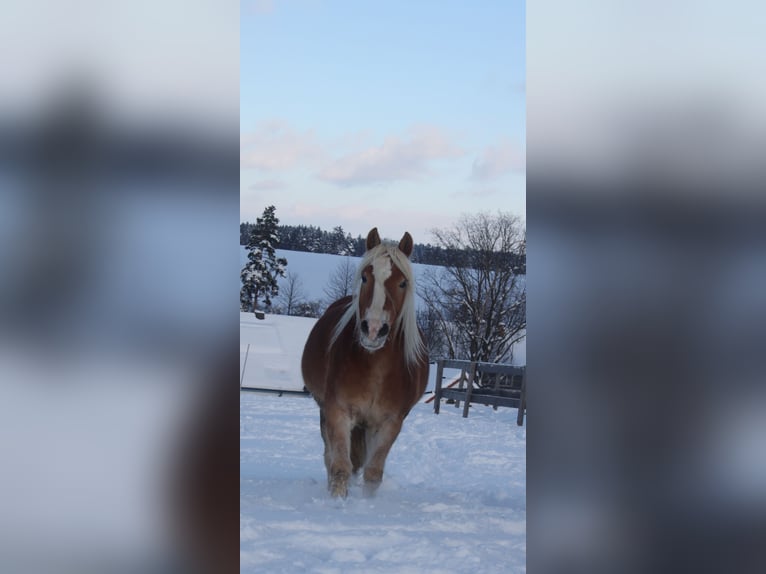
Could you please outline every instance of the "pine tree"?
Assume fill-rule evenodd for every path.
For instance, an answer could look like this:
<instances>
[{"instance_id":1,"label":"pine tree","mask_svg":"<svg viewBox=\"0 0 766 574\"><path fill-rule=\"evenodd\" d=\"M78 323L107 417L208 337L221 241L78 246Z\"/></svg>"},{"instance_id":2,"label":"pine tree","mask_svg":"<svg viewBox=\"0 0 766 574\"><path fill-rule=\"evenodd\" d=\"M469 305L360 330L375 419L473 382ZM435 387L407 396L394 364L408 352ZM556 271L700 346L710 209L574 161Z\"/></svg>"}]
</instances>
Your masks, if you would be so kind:
<instances>
[{"instance_id":1,"label":"pine tree","mask_svg":"<svg viewBox=\"0 0 766 574\"><path fill-rule=\"evenodd\" d=\"M279 220L275 215L275 206L270 206L264 209L262 217L256 219L256 223L253 227L247 242L248 260L241 272L242 288L240 294L241 310L252 313L255 309L260 299L266 307L271 307L271 296L278 296L279 288L276 277L285 277L286 258L276 258L275 247L279 242L278 231Z\"/></svg>"}]
</instances>

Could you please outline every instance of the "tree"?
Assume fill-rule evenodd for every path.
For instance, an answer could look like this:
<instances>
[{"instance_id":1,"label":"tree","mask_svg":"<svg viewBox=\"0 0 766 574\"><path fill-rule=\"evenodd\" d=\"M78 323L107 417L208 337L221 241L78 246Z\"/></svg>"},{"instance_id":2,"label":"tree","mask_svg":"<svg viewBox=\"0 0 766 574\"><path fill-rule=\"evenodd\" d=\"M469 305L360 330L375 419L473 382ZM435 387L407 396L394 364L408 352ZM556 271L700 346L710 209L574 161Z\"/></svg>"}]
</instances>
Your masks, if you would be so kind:
<instances>
[{"instance_id":1,"label":"tree","mask_svg":"<svg viewBox=\"0 0 766 574\"><path fill-rule=\"evenodd\" d=\"M442 330L438 314L429 306L416 312L416 318L418 326L422 332L427 351L429 357L436 357L443 356L446 343L445 337Z\"/></svg>"},{"instance_id":2,"label":"tree","mask_svg":"<svg viewBox=\"0 0 766 574\"><path fill-rule=\"evenodd\" d=\"M285 277L286 258L276 258L275 247L279 243L278 230L278 219L275 214L275 206L270 206L264 209L262 217L258 218L250 233L247 246L248 260L241 272L242 287L240 294L241 309L250 312L256 308L260 299L266 307L271 307L271 297L278 295L279 291L277 276Z\"/></svg>"},{"instance_id":3,"label":"tree","mask_svg":"<svg viewBox=\"0 0 766 574\"><path fill-rule=\"evenodd\" d=\"M294 310L293 315L303 317L308 317L319 318L322 314L323 303L319 300L311 300L309 301L304 301L296 305Z\"/></svg>"},{"instance_id":4,"label":"tree","mask_svg":"<svg viewBox=\"0 0 766 574\"><path fill-rule=\"evenodd\" d=\"M350 234L344 233L342 226L335 226L329 236L329 248L327 252L330 253L347 256L354 255L355 249L354 241Z\"/></svg>"},{"instance_id":5,"label":"tree","mask_svg":"<svg viewBox=\"0 0 766 574\"><path fill-rule=\"evenodd\" d=\"M329 304L352 293L355 269L350 260L350 257L345 257L342 263L338 265L331 276L327 285L324 290L326 296Z\"/></svg>"},{"instance_id":6,"label":"tree","mask_svg":"<svg viewBox=\"0 0 766 574\"><path fill-rule=\"evenodd\" d=\"M525 228L517 217L501 212L496 215L485 214L464 215L453 228L433 230L433 235L447 257L443 268L425 271L419 292L439 327L441 338L435 337L432 343L443 344L442 353L449 358L466 358L473 361L504 362L510 360L513 344L523 339L526 331L526 277L520 274L517 262L525 258L526 240Z\"/></svg>"},{"instance_id":7,"label":"tree","mask_svg":"<svg viewBox=\"0 0 766 574\"><path fill-rule=\"evenodd\" d=\"M298 315L297 311L299 307L305 300L306 296L300 276L289 271L286 276L286 281L279 295L279 301L282 307L282 312L287 315Z\"/></svg>"}]
</instances>

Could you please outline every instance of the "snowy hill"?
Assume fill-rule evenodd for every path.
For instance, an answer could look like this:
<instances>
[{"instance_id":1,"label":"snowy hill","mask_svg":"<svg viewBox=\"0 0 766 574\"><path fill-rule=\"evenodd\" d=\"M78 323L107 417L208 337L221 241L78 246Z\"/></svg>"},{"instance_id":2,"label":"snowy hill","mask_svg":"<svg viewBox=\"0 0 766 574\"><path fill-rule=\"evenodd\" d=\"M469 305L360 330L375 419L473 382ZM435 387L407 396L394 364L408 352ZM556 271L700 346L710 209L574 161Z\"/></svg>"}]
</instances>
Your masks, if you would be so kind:
<instances>
[{"instance_id":1,"label":"snowy hill","mask_svg":"<svg viewBox=\"0 0 766 574\"><path fill-rule=\"evenodd\" d=\"M337 255L292 251L276 249L276 256L286 258L288 262L287 271L297 275L301 280L307 299L312 300L324 300L326 296L324 290L335 270L348 259L351 261L352 268L356 269L361 259L360 257L348 257ZM412 268L417 278L425 269L433 266L424 265L415 263ZM247 252L244 246L240 246L240 267L244 266L247 261ZM280 289L286 284L285 278L278 278Z\"/></svg>"},{"instance_id":2,"label":"snowy hill","mask_svg":"<svg viewBox=\"0 0 766 574\"><path fill-rule=\"evenodd\" d=\"M346 261L346 256L281 250L276 250L277 257L284 257L288 260L287 271L299 276L307 300L325 300L326 296L324 290L336 269ZM517 365L526 365L526 340L522 341L514 346L512 364ZM423 274L425 270L434 267L415 263L412 268L417 281ZM247 252L244 246L240 246L240 267L244 266L247 261ZM246 345L247 330L243 332L241 320L241 344ZM350 257L354 270L358 264L361 258L357 257ZM278 278L281 290L286 284L285 278ZM424 305L418 296L416 305L420 308ZM304 332L307 336L311 326Z\"/></svg>"}]
</instances>

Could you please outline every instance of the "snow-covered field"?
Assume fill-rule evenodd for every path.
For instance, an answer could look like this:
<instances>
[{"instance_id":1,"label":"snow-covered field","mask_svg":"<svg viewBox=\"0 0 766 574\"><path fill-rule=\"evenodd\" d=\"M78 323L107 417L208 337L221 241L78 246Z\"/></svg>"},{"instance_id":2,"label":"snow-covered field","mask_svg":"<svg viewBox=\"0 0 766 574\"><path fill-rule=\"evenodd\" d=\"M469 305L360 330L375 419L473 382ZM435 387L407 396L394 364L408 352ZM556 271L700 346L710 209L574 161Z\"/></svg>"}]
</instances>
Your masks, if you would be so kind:
<instances>
[{"instance_id":1,"label":"snow-covered field","mask_svg":"<svg viewBox=\"0 0 766 574\"><path fill-rule=\"evenodd\" d=\"M346 500L331 499L327 491L318 409L313 399L303 396L266 394L247 391L240 392L240 570L244 573L348 573L502 573L526 571L526 427L516 426L516 409L472 406L468 419L462 418L462 410L443 403L440 415L433 414L433 404L423 402L432 396L436 368L432 364L429 386L423 400L413 408L388 458L383 483L374 497L366 499L359 481L353 484ZM269 315L262 321L241 312L241 369L243 386L301 390L300 359L303 346L315 319ZM288 258L288 268L300 275L311 298L322 298L327 278L344 258L337 256L290 252L279 253Z\"/></svg>"},{"instance_id":2,"label":"snow-covered field","mask_svg":"<svg viewBox=\"0 0 766 574\"><path fill-rule=\"evenodd\" d=\"M288 261L287 272L297 275L301 282L301 287L308 300L326 300L325 288L336 270L348 259L354 270L359 263L362 257L349 257L329 254L292 251L277 249L276 253L277 257L284 257ZM414 263L413 268L416 277L427 269L435 266ZM240 246L240 267L244 266L247 261L247 251L244 246ZM277 278L281 289L286 283L286 278Z\"/></svg>"},{"instance_id":3,"label":"snow-covered field","mask_svg":"<svg viewBox=\"0 0 766 574\"><path fill-rule=\"evenodd\" d=\"M365 498L357 481L346 500L331 499L327 492L317 407L311 398L242 392L240 412L240 572L393 573L504 573L525 571L526 547L525 450L527 429L516 425L516 409L473 406L467 420L461 417L462 410L443 404L440 415L435 415L431 404L419 403L410 414L388 458L383 482L375 497Z\"/></svg>"}]
</instances>

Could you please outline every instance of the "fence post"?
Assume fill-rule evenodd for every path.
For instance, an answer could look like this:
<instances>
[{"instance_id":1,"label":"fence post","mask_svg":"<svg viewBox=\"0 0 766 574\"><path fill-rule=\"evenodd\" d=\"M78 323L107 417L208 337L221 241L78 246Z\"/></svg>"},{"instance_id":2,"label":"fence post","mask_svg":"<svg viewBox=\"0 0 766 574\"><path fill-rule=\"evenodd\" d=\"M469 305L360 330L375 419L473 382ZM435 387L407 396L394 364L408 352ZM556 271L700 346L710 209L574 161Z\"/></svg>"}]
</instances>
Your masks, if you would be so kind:
<instances>
[{"instance_id":1,"label":"fence post","mask_svg":"<svg viewBox=\"0 0 766 574\"><path fill-rule=\"evenodd\" d=\"M464 403L463 417L467 419L470 404L474 380L477 366L477 362L472 362L470 368L470 374L468 378L467 384L466 397Z\"/></svg>"},{"instance_id":2,"label":"fence post","mask_svg":"<svg viewBox=\"0 0 766 574\"><path fill-rule=\"evenodd\" d=\"M522 377L522 381L520 399L519 407L517 415L517 426L523 426L524 415L526 407L526 370L525 368Z\"/></svg>"},{"instance_id":3,"label":"fence post","mask_svg":"<svg viewBox=\"0 0 766 574\"><path fill-rule=\"evenodd\" d=\"M434 396L435 394L434 403L434 410L435 414L439 414L440 408L441 392L442 388L443 366L443 360L437 360L437 365L435 385Z\"/></svg>"},{"instance_id":4,"label":"fence post","mask_svg":"<svg viewBox=\"0 0 766 574\"><path fill-rule=\"evenodd\" d=\"M247 360L249 354L249 350L250 344L248 343L246 351L246 355L243 364L241 377L240 384L240 389L242 389Z\"/></svg>"},{"instance_id":5,"label":"fence post","mask_svg":"<svg viewBox=\"0 0 766 574\"><path fill-rule=\"evenodd\" d=\"M459 380L458 385L458 390L463 391L463 385L466 379L466 369L465 365L461 366L461 371ZM455 408L460 408L460 399L455 399Z\"/></svg>"}]
</instances>

